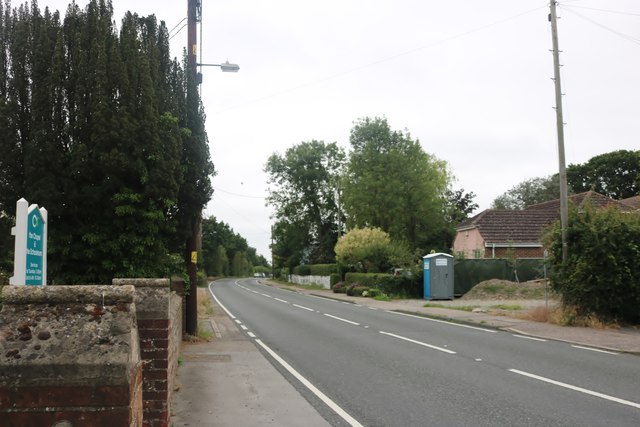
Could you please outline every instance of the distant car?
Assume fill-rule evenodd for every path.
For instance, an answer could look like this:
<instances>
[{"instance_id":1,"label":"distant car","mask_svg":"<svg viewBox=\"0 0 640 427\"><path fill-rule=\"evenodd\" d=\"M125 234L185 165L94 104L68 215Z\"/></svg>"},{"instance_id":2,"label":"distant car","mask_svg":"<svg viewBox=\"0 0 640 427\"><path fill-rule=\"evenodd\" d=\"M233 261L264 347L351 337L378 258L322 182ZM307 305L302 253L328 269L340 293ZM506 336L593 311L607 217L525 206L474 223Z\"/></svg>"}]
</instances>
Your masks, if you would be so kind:
<instances>
[{"instance_id":1,"label":"distant car","mask_svg":"<svg viewBox=\"0 0 640 427\"><path fill-rule=\"evenodd\" d=\"M265 273L255 273L254 272L253 277L258 278L264 278L266 277Z\"/></svg>"}]
</instances>

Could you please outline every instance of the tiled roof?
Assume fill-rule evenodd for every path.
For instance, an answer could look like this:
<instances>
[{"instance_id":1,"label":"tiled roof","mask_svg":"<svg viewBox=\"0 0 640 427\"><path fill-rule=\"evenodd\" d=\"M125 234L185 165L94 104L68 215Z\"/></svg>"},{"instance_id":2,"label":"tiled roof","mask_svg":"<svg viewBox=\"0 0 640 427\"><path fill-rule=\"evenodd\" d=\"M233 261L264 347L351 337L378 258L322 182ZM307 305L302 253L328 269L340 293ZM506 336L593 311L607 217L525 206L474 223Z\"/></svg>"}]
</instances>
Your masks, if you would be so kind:
<instances>
[{"instance_id":1,"label":"tiled roof","mask_svg":"<svg viewBox=\"0 0 640 427\"><path fill-rule=\"evenodd\" d=\"M622 203L634 209L640 209L640 195L621 200L619 201Z\"/></svg>"},{"instance_id":2,"label":"tiled roof","mask_svg":"<svg viewBox=\"0 0 640 427\"><path fill-rule=\"evenodd\" d=\"M486 244L497 243L536 243L540 241L540 237L544 228L558 218L557 212L546 210L533 211L523 210L486 210L457 227L458 230L471 227L477 227Z\"/></svg>"},{"instance_id":3,"label":"tiled roof","mask_svg":"<svg viewBox=\"0 0 640 427\"><path fill-rule=\"evenodd\" d=\"M497 243L539 243L544 229L553 222L559 219L560 204L559 199L530 206L523 210L498 210L492 209L483 211L477 215L462 222L455 230L460 231L470 228L477 228L482 236L486 244ZM569 202L582 208L589 204L595 207L603 207L614 205L624 211L632 211L631 207L595 192L591 191L578 194L569 197Z\"/></svg>"},{"instance_id":4,"label":"tiled roof","mask_svg":"<svg viewBox=\"0 0 640 427\"><path fill-rule=\"evenodd\" d=\"M611 206L615 206L624 211L629 210L627 205L603 195L594 191L588 191L570 196L569 197L569 203L580 208L583 208L589 205L596 208L601 208ZM545 202L529 206L524 210L551 210L559 212L560 208L560 199Z\"/></svg>"}]
</instances>

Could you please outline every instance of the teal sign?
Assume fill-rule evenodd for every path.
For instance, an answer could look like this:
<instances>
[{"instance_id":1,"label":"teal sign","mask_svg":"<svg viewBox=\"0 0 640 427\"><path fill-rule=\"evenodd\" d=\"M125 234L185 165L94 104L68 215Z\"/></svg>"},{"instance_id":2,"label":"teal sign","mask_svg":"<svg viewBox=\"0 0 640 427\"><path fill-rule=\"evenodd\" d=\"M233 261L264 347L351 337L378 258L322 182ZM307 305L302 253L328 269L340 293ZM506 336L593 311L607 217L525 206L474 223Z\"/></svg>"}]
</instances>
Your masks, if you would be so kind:
<instances>
[{"instance_id":1,"label":"teal sign","mask_svg":"<svg viewBox=\"0 0 640 427\"><path fill-rule=\"evenodd\" d=\"M25 285L42 285L44 272L44 220L39 209L34 209L27 215L27 233L26 256L26 266Z\"/></svg>"}]
</instances>

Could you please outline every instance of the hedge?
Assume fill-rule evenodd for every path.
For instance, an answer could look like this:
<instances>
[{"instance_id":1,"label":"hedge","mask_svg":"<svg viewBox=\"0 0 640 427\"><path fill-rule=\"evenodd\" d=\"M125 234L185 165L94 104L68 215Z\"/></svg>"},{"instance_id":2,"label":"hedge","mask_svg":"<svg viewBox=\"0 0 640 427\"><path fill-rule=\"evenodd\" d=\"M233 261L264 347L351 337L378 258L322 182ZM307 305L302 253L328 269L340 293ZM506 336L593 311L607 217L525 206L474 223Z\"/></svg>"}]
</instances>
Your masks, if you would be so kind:
<instances>
[{"instance_id":1,"label":"hedge","mask_svg":"<svg viewBox=\"0 0 640 427\"><path fill-rule=\"evenodd\" d=\"M412 276L394 276L390 274L374 273L347 273L345 276L345 282L348 284L355 284L372 288L376 288L388 295L394 295L412 298L418 298L422 297L423 291L422 278L422 274L415 274Z\"/></svg>"},{"instance_id":2,"label":"hedge","mask_svg":"<svg viewBox=\"0 0 640 427\"><path fill-rule=\"evenodd\" d=\"M329 276L338 273L338 264L314 264L312 265L300 265L293 268L293 274L303 276Z\"/></svg>"},{"instance_id":3,"label":"hedge","mask_svg":"<svg viewBox=\"0 0 640 427\"><path fill-rule=\"evenodd\" d=\"M640 269L637 264L640 257L640 215L634 213L620 212L610 209L598 211L588 208L580 211L574 209L570 212L569 225L567 232L568 256L566 262L562 262L562 244L559 224L555 224L554 228L548 239L551 254L552 270L551 282L553 289L560 293L564 303L576 307L579 313L585 315L594 314L602 318L640 324Z\"/></svg>"}]
</instances>

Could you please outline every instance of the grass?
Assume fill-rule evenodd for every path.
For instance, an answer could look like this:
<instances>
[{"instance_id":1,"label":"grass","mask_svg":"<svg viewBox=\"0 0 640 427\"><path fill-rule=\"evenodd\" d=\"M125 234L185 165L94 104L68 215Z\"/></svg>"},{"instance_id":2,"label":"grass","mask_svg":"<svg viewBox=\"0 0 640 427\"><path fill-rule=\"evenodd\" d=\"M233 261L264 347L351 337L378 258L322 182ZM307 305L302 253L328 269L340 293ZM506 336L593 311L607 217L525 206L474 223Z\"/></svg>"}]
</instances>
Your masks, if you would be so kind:
<instances>
[{"instance_id":1,"label":"grass","mask_svg":"<svg viewBox=\"0 0 640 427\"><path fill-rule=\"evenodd\" d=\"M522 306L518 305L501 304L499 305L494 305L489 307L492 309L497 309L501 310L516 311L521 310L524 308Z\"/></svg>"},{"instance_id":2,"label":"grass","mask_svg":"<svg viewBox=\"0 0 640 427\"><path fill-rule=\"evenodd\" d=\"M375 300L380 301L391 301L392 299L388 296L385 294L380 294L382 295L378 295L372 298Z\"/></svg>"},{"instance_id":3,"label":"grass","mask_svg":"<svg viewBox=\"0 0 640 427\"><path fill-rule=\"evenodd\" d=\"M462 306L455 306L453 305L449 306L441 304L427 303L422 306L428 308L443 308L452 309L469 312L473 311L475 309L481 307L476 305Z\"/></svg>"}]
</instances>

